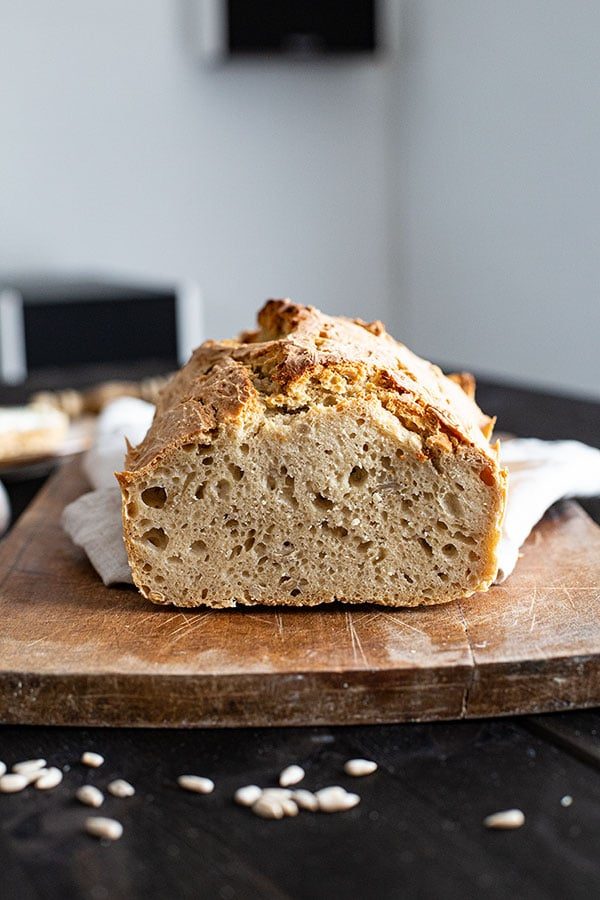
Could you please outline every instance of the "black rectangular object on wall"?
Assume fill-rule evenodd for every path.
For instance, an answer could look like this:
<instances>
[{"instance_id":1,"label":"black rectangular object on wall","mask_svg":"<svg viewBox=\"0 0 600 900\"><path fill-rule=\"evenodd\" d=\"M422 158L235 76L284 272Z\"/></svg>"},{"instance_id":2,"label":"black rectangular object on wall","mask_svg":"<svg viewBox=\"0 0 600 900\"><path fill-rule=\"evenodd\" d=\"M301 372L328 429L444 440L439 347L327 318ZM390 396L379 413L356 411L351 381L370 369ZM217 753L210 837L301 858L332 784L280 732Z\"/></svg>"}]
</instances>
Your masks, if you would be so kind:
<instances>
[{"instance_id":1,"label":"black rectangular object on wall","mask_svg":"<svg viewBox=\"0 0 600 900\"><path fill-rule=\"evenodd\" d=\"M230 55L259 54L283 54L312 56L335 54L373 53L377 48L377 29L376 0L227 0L227 30Z\"/></svg>"}]
</instances>

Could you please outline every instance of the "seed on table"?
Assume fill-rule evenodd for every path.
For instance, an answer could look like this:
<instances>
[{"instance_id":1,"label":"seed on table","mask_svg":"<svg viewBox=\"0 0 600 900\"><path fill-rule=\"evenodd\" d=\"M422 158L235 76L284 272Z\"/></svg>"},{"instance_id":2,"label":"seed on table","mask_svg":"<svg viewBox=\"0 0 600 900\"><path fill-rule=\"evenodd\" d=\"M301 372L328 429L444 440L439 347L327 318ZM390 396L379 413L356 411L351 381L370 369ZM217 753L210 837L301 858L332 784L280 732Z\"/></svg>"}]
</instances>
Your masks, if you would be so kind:
<instances>
[{"instance_id":1,"label":"seed on table","mask_svg":"<svg viewBox=\"0 0 600 900\"><path fill-rule=\"evenodd\" d=\"M370 760L359 758L347 760L344 766L344 770L346 774L355 777L360 777L369 775L373 773L377 770L378 766L376 762Z\"/></svg>"},{"instance_id":2,"label":"seed on table","mask_svg":"<svg viewBox=\"0 0 600 900\"><path fill-rule=\"evenodd\" d=\"M299 810L297 804L291 799L285 799L281 801L281 806L284 812L284 815L293 817L298 815Z\"/></svg>"},{"instance_id":3,"label":"seed on table","mask_svg":"<svg viewBox=\"0 0 600 900\"><path fill-rule=\"evenodd\" d=\"M0 792L5 793L14 793L19 792L26 788L30 782L28 776L18 773L10 773L0 776Z\"/></svg>"},{"instance_id":4,"label":"seed on table","mask_svg":"<svg viewBox=\"0 0 600 900\"><path fill-rule=\"evenodd\" d=\"M104 801L104 796L98 788L92 785L83 785L77 789L75 795L77 800L83 804L86 805L97 808L101 806Z\"/></svg>"},{"instance_id":5,"label":"seed on table","mask_svg":"<svg viewBox=\"0 0 600 900\"><path fill-rule=\"evenodd\" d=\"M305 772L303 768L295 764L284 768L279 777L279 785L284 788L297 784L305 778Z\"/></svg>"},{"instance_id":6,"label":"seed on table","mask_svg":"<svg viewBox=\"0 0 600 900\"><path fill-rule=\"evenodd\" d=\"M268 799L274 799L280 801L291 798L292 794L292 790L287 788L269 787L262 790L262 795Z\"/></svg>"},{"instance_id":7,"label":"seed on table","mask_svg":"<svg viewBox=\"0 0 600 900\"><path fill-rule=\"evenodd\" d=\"M361 801L359 795L347 792L342 786L330 786L316 791L316 795L318 802L320 811L330 813L344 811L351 809Z\"/></svg>"},{"instance_id":8,"label":"seed on table","mask_svg":"<svg viewBox=\"0 0 600 900\"><path fill-rule=\"evenodd\" d=\"M5 763L1 761L0 762L0 777L4 775L7 771L7 767Z\"/></svg>"},{"instance_id":9,"label":"seed on table","mask_svg":"<svg viewBox=\"0 0 600 900\"><path fill-rule=\"evenodd\" d=\"M14 773L26 775L45 768L47 764L45 759L32 759L15 763L12 767L12 772Z\"/></svg>"},{"instance_id":10,"label":"seed on table","mask_svg":"<svg viewBox=\"0 0 600 900\"><path fill-rule=\"evenodd\" d=\"M135 790L132 785L123 779L116 779L108 784L107 789L110 794L119 798L127 798L132 796L135 794Z\"/></svg>"},{"instance_id":11,"label":"seed on table","mask_svg":"<svg viewBox=\"0 0 600 900\"><path fill-rule=\"evenodd\" d=\"M291 798L297 805L301 809L312 811L317 811L319 807L319 802L315 794L305 789L299 789L292 792L292 796Z\"/></svg>"},{"instance_id":12,"label":"seed on table","mask_svg":"<svg viewBox=\"0 0 600 900\"><path fill-rule=\"evenodd\" d=\"M81 759L81 763L89 767L96 768L100 767L104 762L104 758L101 754L91 751L87 751L82 754Z\"/></svg>"},{"instance_id":13,"label":"seed on table","mask_svg":"<svg viewBox=\"0 0 600 900\"><path fill-rule=\"evenodd\" d=\"M284 817L285 813L281 802L274 797L266 797L263 795L252 805L252 812L263 818L270 819L280 819Z\"/></svg>"},{"instance_id":14,"label":"seed on table","mask_svg":"<svg viewBox=\"0 0 600 900\"><path fill-rule=\"evenodd\" d=\"M178 777L177 781L180 787L186 790L203 794L208 794L212 792L215 786L213 781L209 778L195 775L182 775Z\"/></svg>"},{"instance_id":15,"label":"seed on table","mask_svg":"<svg viewBox=\"0 0 600 900\"><path fill-rule=\"evenodd\" d=\"M41 790L48 790L56 787L63 780L63 773L58 767L50 767L49 768L41 770L41 772L34 782L36 789Z\"/></svg>"},{"instance_id":16,"label":"seed on table","mask_svg":"<svg viewBox=\"0 0 600 900\"><path fill-rule=\"evenodd\" d=\"M483 822L485 827L491 829L506 830L521 828L525 822L525 817L523 812L519 809L514 808L497 812L486 817Z\"/></svg>"},{"instance_id":17,"label":"seed on table","mask_svg":"<svg viewBox=\"0 0 600 900\"><path fill-rule=\"evenodd\" d=\"M234 798L235 802L242 806L251 807L259 799L262 794L262 790L259 786L250 784L239 788L235 791Z\"/></svg>"},{"instance_id":18,"label":"seed on table","mask_svg":"<svg viewBox=\"0 0 600 900\"><path fill-rule=\"evenodd\" d=\"M113 841L117 840L123 835L123 825L115 819L103 817L90 817L85 820L85 829L87 833L98 838Z\"/></svg>"},{"instance_id":19,"label":"seed on table","mask_svg":"<svg viewBox=\"0 0 600 900\"><path fill-rule=\"evenodd\" d=\"M573 797L570 795L565 795L561 798L560 802L562 807L566 808L571 806L573 802Z\"/></svg>"}]
</instances>

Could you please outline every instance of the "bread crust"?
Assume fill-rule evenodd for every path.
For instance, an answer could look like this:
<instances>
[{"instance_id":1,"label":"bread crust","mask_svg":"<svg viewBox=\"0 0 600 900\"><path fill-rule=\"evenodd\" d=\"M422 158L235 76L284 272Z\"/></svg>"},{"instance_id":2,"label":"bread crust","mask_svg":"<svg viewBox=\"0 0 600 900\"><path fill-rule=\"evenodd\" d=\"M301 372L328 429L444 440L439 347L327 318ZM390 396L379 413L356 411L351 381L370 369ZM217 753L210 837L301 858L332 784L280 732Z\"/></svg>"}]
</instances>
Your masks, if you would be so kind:
<instances>
[{"instance_id":1,"label":"bread crust","mask_svg":"<svg viewBox=\"0 0 600 900\"><path fill-rule=\"evenodd\" d=\"M129 481L140 469L152 470L170 449L215 432L222 424L239 422L261 407L266 415L270 409L292 410L311 405L312 398L325 390L341 397L375 397L407 427L424 437L424 446L450 449L458 443L478 448L493 464L498 455L488 442L491 419L474 403L474 378L463 373L454 381L437 367L419 357L389 335L381 322L327 316L311 306L300 306L287 299L269 300L258 314L259 329L241 334L238 340L207 341L196 350L187 364L173 377L159 395L154 422L140 445L128 448L125 471L116 475L121 483Z\"/></svg>"}]
</instances>

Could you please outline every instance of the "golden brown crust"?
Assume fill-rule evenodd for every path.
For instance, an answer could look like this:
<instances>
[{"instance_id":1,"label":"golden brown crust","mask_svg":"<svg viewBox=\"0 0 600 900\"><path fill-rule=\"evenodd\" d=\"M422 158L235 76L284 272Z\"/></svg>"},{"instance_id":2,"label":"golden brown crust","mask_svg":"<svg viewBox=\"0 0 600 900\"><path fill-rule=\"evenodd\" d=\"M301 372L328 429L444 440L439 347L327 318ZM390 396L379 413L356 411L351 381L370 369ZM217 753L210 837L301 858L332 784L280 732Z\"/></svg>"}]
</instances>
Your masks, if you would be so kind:
<instances>
[{"instance_id":1,"label":"golden brown crust","mask_svg":"<svg viewBox=\"0 0 600 900\"><path fill-rule=\"evenodd\" d=\"M269 300L258 314L258 330L242 334L238 340L204 343L160 393L154 422L140 446L128 449L127 470L118 476L121 483L127 483L136 471L157 465L167 451L205 435L209 436L224 423L240 423L249 415L267 415L269 410L288 411L320 404L326 396L332 403L351 398L376 398L386 410L393 413L407 429L420 433L425 452L450 451L459 444L475 447L496 464L496 454L487 443L492 423L475 404L465 376L446 377L439 368L423 360L387 334L381 322L366 323L361 320L327 316L312 307L301 306L288 300Z\"/></svg>"}]
</instances>

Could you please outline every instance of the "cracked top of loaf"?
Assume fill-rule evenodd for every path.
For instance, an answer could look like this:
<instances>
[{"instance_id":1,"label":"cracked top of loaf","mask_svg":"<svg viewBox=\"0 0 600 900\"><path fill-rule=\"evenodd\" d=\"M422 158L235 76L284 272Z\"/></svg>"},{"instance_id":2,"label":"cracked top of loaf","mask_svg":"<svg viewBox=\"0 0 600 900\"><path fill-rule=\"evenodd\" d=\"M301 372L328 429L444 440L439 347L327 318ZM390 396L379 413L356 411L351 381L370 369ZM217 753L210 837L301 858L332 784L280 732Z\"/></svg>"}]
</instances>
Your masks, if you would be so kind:
<instances>
[{"instance_id":1,"label":"cracked top of loaf","mask_svg":"<svg viewBox=\"0 0 600 900\"><path fill-rule=\"evenodd\" d=\"M278 413L292 413L354 400L377 402L420 438L424 455L451 451L460 444L472 445L494 460L497 450L488 443L494 423L474 402L474 380L467 374L447 376L436 366L422 359L388 334L382 322L328 316L313 307L296 304L287 299L269 300L258 314L258 330L241 334L236 340L207 341L196 350L186 365L173 377L160 394L153 423L141 444L127 449L126 469L131 473L158 465L169 450L205 436L209 441L221 424L234 424Z\"/></svg>"}]
</instances>

